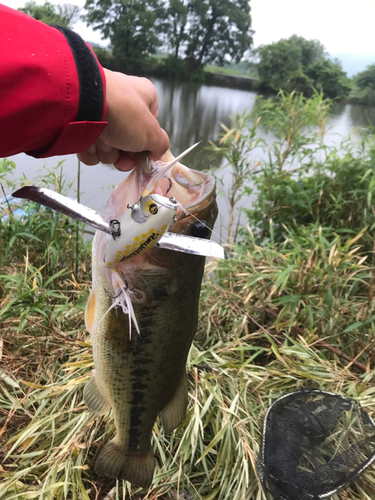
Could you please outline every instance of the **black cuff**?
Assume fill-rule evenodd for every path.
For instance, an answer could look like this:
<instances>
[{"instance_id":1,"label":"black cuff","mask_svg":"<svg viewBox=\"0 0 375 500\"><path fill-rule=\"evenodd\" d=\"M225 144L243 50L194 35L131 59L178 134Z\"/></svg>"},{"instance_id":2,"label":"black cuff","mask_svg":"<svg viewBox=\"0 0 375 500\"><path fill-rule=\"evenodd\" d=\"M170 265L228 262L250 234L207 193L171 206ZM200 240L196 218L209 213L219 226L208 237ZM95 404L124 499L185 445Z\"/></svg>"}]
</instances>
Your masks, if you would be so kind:
<instances>
[{"instance_id":1,"label":"black cuff","mask_svg":"<svg viewBox=\"0 0 375 500\"><path fill-rule=\"evenodd\" d=\"M53 27L59 30L65 37L70 47L74 57L76 65L79 81L79 106L76 121L101 121L103 112L104 102L104 93L102 77L98 64L93 54L81 37L74 32L64 27L53 25Z\"/></svg>"}]
</instances>

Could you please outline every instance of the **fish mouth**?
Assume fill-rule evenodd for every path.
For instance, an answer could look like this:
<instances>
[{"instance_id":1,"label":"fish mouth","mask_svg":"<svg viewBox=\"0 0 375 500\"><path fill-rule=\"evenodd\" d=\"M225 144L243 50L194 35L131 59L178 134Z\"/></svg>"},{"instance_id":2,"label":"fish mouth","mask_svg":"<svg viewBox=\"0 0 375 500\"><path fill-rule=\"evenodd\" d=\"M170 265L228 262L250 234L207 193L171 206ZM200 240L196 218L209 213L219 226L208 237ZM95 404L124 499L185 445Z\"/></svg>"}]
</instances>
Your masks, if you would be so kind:
<instances>
[{"instance_id":1,"label":"fish mouth","mask_svg":"<svg viewBox=\"0 0 375 500\"><path fill-rule=\"evenodd\" d=\"M196 216L212 203L215 197L215 180L211 175L192 170L183 165L178 163L173 169L170 175L171 186L167 197L174 197L180 205L177 211L176 219L180 220L187 216L187 212Z\"/></svg>"},{"instance_id":2,"label":"fish mouth","mask_svg":"<svg viewBox=\"0 0 375 500\"><path fill-rule=\"evenodd\" d=\"M185 209L196 216L203 209L210 204L215 197L215 180L211 175L190 169L181 163L176 163L171 170L158 184L156 189L150 190L149 194L154 193L170 198L174 197L180 205L176 215L177 220L183 219L186 215ZM141 161L134 169L113 191L107 204L104 218L108 221L114 219L119 219L124 214L128 207L139 201L146 186L154 174L149 171L149 164ZM161 161L153 165L156 170L163 170L174 158L169 150L162 158Z\"/></svg>"}]
</instances>

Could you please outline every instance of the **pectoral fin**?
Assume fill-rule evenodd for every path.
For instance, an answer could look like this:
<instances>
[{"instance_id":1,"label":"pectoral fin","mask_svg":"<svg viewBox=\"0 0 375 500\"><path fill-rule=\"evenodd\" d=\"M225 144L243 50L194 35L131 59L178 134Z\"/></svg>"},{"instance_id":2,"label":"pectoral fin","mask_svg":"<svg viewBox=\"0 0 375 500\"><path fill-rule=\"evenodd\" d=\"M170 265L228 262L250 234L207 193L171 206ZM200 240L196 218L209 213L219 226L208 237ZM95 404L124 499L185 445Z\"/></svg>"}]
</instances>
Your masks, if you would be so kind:
<instances>
[{"instance_id":1,"label":"pectoral fin","mask_svg":"<svg viewBox=\"0 0 375 500\"><path fill-rule=\"evenodd\" d=\"M92 289L91 291L85 308L85 312L84 316L86 328L91 335L93 332L94 317L95 311L95 302L96 304L95 295Z\"/></svg>"},{"instance_id":2,"label":"pectoral fin","mask_svg":"<svg viewBox=\"0 0 375 500\"><path fill-rule=\"evenodd\" d=\"M99 390L96 379L95 371L91 376L84 389L83 396L84 401L87 408L94 413L98 415L103 415L107 413L110 409L110 405L105 399Z\"/></svg>"},{"instance_id":3,"label":"pectoral fin","mask_svg":"<svg viewBox=\"0 0 375 500\"><path fill-rule=\"evenodd\" d=\"M179 426L184 419L186 415L186 411L188 403L188 380L187 375L185 372L181 378L181 379L174 396L172 400L165 406L161 412L161 418L162 424L166 434L170 434L175 428Z\"/></svg>"}]
</instances>

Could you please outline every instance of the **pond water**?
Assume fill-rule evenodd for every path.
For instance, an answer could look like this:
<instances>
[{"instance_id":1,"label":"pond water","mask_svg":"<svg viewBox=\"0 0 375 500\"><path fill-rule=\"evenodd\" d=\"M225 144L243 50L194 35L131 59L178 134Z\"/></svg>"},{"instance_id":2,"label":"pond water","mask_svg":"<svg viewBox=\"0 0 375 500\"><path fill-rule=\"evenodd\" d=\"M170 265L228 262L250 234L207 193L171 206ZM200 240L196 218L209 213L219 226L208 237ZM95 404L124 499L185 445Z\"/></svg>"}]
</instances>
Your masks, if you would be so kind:
<instances>
[{"instance_id":1,"label":"pond water","mask_svg":"<svg viewBox=\"0 0 375 500\"><path fill-rule=\"evenodd\" d=\"M186 82L170 81L152 78L159 95L159 122L169 135L172 152L176 155L194 143L201 141L200 145L187 156L185 164L192 168L201 169L220 166L218 160L214 166L209 160L209 153L204 149L210 141L216 140L221 129L220 124L230 125L229 116L237 112L252 109L256 99L256 92L203 85ZM81 164L81 202L97 210L102 212L112 189L126 174L117 171L114 167L105 165L87 166ZM359 129L367 125L369 120L375 123L375 109L353 104L335 104L328 122L325 142L330 145L336 143L349 134L355 143L360 137ZM15 177L24 176L31 181L40 175L42 167L52 168L63 159L63 173L69 181L74 181L77 176L78 161L75 155L45 159L37 159L21 154L11 158L17 165ZM227 207L224 199L219 197L219 207L221 215L220 231L225 238L225 231ZM221 176L226 183L229 173L224 170ZM74 196L75 183L71 194Z\"/></svg>"}]
</instances>

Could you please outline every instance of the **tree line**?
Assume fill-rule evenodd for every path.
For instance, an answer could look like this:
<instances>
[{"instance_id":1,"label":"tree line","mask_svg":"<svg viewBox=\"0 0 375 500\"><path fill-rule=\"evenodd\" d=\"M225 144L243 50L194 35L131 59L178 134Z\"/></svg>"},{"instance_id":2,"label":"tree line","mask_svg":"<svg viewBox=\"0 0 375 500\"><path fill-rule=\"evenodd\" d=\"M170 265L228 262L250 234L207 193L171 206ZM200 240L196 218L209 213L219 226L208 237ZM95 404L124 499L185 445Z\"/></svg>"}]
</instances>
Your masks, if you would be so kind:
<instances>
[{"instance_id":1,"label":"tree line","mask_svg":"<svg viewBox=\"0 0 375 500\"><path fill-rule=\"evenodd\" d=\"M257 61L258 81L258 90L265 91L278 92L280 89L287 92L296 91L302 93L307 97L311 97L315 91L323 93L325 97L336 99L350 98L354 101L365 104L375 105L375 64L369 66L364 70L350 79L347 75L338 59L332 60L322 44L316 40L308 40L295 34L287 39L282 39L277 42L259 47L253 52Z\"/></svg>"},{"instance_id":2,"label":"tree line","mask_svg":"<svg viewBox=\"0 0 375 500\"><path fill-rule=\"evenodd\" d=\"M252 37L250 7L248 0L86 0L84 19L93 29L99 31L104 38L110 40L112 56L117 65L125 68L129 72L141 72L147 68L150 56L161 50L176 60L182 58L190 71L199 68L210 62L222 64L226 61L240 61L246 51L252 47ZM21 10L40 20L57 24L56 19L60 14L62 6L54 6L47 2L42 6L37 6L34 1L30 1ZM62 21L66 26L66 17L62 16Z\"/></svg>"},{"instance_id":3,"label":"tree line","mask_svg":"<svg viewBox=\"0 0 375 500\"><path fill-rule=\"evenodd\" d=\"M332 61L328 56L322 44L316 40L308 40L294 34L290 39L283 39L277 42L259 47L256 52L259 59L257 66L259 77L258 87L263 90L279 91L281 89L287 92L296 91L302 93L307 97L311 97L316 90L331 98L340 98L347 97L351 89L351 83L338 60Z\"/></svg>"},{"instance_id":4,"label":"tree line","mask_svg":"<svg viewBox=\"0 0 375 500\"><path fill-rule=\"evenodd\" d=\"M204 66L212 62L222 66L229 63L247 61L249 69L256 73L256 89L264 92L297 91L308 97L317 91L332 99L342 99L350 96L363 103L375 104L375 63L350 80L342 67L340 61L331 59L320 42L295 35L289 38L253 49L253 31L251 27L250 4L248 0L86 0L85 13L80 15L78 7L69 4L53 5L47 1L42 5L37 5L35 1L31 0L20 10L48 24L58 24L70 27L80 18L110 42L110 49L94 48L101 63L108 68L120 70L135 74L143 74L155 70L171 76L202 79ZM164 54L156 59L155 54Z\"/></svg>"}]
</instances>

